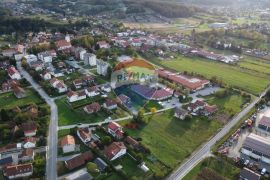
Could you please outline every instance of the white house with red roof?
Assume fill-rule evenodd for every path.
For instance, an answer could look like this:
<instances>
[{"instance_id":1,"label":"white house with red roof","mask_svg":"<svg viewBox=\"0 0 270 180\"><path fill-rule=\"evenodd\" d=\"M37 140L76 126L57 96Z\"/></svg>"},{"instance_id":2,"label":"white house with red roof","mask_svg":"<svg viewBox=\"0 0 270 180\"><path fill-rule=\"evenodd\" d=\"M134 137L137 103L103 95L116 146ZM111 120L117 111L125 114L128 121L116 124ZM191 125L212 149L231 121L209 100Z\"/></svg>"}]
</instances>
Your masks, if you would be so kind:
<instances>
[{"instance_id":1,"label":"white house with red roof","mask_svg":"<svg viewBox=\"0 0 270 180\"><path fill-rule=\"evenodd\" d=\"M124 133L121 126L117 123L115 122L110 122L108 125L108 133L112 135L114 137L118 139L124 138L123 137L123 135Z\"/></svg>"},{"instance_id":2,"label":"white house with red roof","mask_svg":"<svg viewBox=\"0 0 270 180\"><path fill-rule=\"evenodd\" d=\"M8 178L8 179L23 178L31 176L33 173L33 167L31 163L27 164L25 164L11 165L4 168L3 171L4 176Z\"/></svg>"},{"instance_id":3,"label":"white house with red roof","mask_svg":"<svg viewBox=\"0 0 270 180\"><path fill-rule=\"evenodd\" d=\"M96 45L100 45L98 46L102 49L106 49L110 48L109 42L108 44L106 41L100 41L96 43L98 44Z\"/></svg>"},{"instance_id":4,"label":"white house with red roof","mask_svg":"<svg viewBox=\"0 0 270 180\"><path fill-rule=\"evenodd\" d=\"M126 154L127 150L127 149L123 142L113 142L112 144L105 148L105 156L111 161L115 160L120 157Z\"/></svg>"},{"instance_id":5,"label":"white house with red roof","mask_svg":"<svg viewBox=\"0 0 270 180\"><path fill-rule=\"evenodd\" d=\"M97 86L94 86L90 87L86 89L85 88L85 93L86 93L88 97L92 97L96 96L100 94L99 89Z\"/></svg>"},{"instance_id":6,"label":"white house with red roof","mask_svg":"<svg viewBox=\"0 0 270 180\"><path fill-rule=\"evenodd\" d=\"M112 110L117 108L118 106L117 107L117 102L115 100L111 99L107 99L103 105L103 107L109 110Z\"/></svg>"},{"instance_id":7,"label":"white house with red roof","mask_svg":"<svg viewBox=\"0 0 270 180\"><path fill-rule=\"evenodd\" d=\"M199 110L203 110L206 105L206 103L204 101L200 100L196 100L196 101L189 104L187 109L190 111L195 113L199 111Z\"/></svg>"},{"instance_id":8,"label":"white house with red roof","mask_svg":"<svg viewBox=\"0 0 270 180\"><path fill-rule=\"evenodd\" d=\"M87 143L91 141L92 135L91 130L88 128L79 128L77 131L77 135L83 143Z\"/></svg>"},{"instance_id":9,"label":"white house with red roof","mask_svg":"<svg viewBox=\"0 0 270 180\"><path fill-rule=\"evenodd\" d=\"M20 80L22 78L20 74L15 67L11 66L13 67L8 68L7 72L8 72L9 77L12 79Z\"/></svg>"},{"instance_id":10,"label":"white house with red roof","mask_svg":"<svg viewBox=\"0 0 270 180\"><path fill-rule=\"evenodd\" d=\"M55 78L51 79L50 82L51 86L57 89L58 91L58 93L63 93L67 91L67 87L64 83L64 82Z\"/></svg>"},{"instance_id":11,"label":"white house with red roof","mask_svg":"<svg viewBox=\"0 0 270 180\"><path fill-rule=\"evenodd\" d=\"M75 102L81 100L86 99L86 95L84 91L78 92L70 91L67 95L68 100L71 104L71 102Z\"/></svg>"},{"instance_id":12,"label":"white house with red roof","mask_svg":"<svg viewBox=\"0 0 270 180\"><path fill-rule=\"evenodd\" d=\"M60 41L56 41L55 44L58 51L60 51L68 49L72 47L71 43L69 41L65 40L58 40Z\"/></svg>"},{"instance_id":13,"label":"white house with red roof","mask_svg":"<svg viewBox=\"0 0 270 180\"><path fill-rule=\"evenodd\" d=\"M21 126L21 127L23 131L25 136L27 137L31 137L36 135L37 130L37 126L35 122L31 121L29 122L23 123Z\"/></svg>"}]
</instances>

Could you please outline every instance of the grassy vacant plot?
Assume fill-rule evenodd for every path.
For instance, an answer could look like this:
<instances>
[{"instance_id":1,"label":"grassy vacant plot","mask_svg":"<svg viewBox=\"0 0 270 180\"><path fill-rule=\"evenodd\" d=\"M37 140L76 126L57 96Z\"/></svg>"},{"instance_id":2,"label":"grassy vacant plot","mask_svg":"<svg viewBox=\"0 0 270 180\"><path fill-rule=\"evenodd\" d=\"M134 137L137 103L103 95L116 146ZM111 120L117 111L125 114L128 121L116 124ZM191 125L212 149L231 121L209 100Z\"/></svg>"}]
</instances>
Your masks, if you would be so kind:
<instances>
[{"instance_id":1,"label":"grassy vacant plot","mask_svg":"<svg viewBox=\"0 0 270 180\"><path fill-rule=\"evenodd\" d=\"M166 112L145 117L149 119L149 123L144 127L138 130L125 129L128 133L130 135L134 137L141 137L143 144L150 148L152 154L168 166L173 168L180 163L186 158L197 148L205 141L213 135L221 126L217 121L212 121L205 118L193 118L188 121L184 121L173 118L173 111L166 111Z\"/></svg>"},{"instance_id":2,"label":"grassy vacant plot","mask_svg":"<svg viewBox=\"0 0 270 180\"><path fill-rule=\"evenodd\" d=\"M200 58L191 58L180 56L178 58L172 61L162 61L154 60L164 66L174 70L183 72L184 71L192 72L197 73L203 75L208 78L212 78L214 75L218 78L223 80L226 84L242 89L251 93L258 94L263 91L264 88L268 85L270 81L270 77L264 74L240 68L236 66L229 65L221 63L217 63L209 60L204 60Z\"/></svg>"},{"instance_id":3,"label":"grassy vacant plot","mask_svg":"<svg viewBox=\"0 0 270 180\"><path fill-rule=\"evenodd\" d=\"M231 94L227 96L226 96L223 98L216 97L212 95L212 96L205 97L207 102L212 105L217 105L220 111L224 112L225 113L231 114L235 114L241 111L241 106L243 105L244 101L244 97L238 94Z\"/></svg>"},{"instance_id":4,"label":"grassy vacant plot","mask_svg":"<svg viewBox=\"0 0 270 180\"><path fill-rule=\"evenodd\" d=\"M184 180L190 180L195 179L198 174L205 168L209 168L213 170L220 175L226 178L231 179L238 179L239 177L240 169L222 160L218 160L214 158L207 158L192 169L183 179Z\"/></svg>"},{"instance_id":5,"label":"grassy vacant plot","mask_svg":"<svg viewBox=\"0 0 270 180\"><path fill-rule=\"evenodd\" d=\"M1 94L0 95L0 106L1 108L5 108L7 109L12 108L16 106L20 106L32 103L34 103L38 104L43 102L43 101L33 89L25 89L26 91L27 97L19 99L18 99L14 96L13 92L9 92Z\"/></svg>"},{"instance_id":6,"label":"grassy vacant plot","mask_svg":"<svg viewBox=\"0 0 270 180\"><path fill-rule=\"evenodd\" d=\"M114 119L124 117L128 115L127 112L126 112L120 108L119 108L116 110L109 113L102 109L96 114L88 114L84 112L83 107L73 109L67 104L66 99L67 98L63 98L58 100L57 99L56 103L58 107L59 122L59 126L61 126L79 123L93 123L103 121L110 116Z\"/></svg>"}]
</instances>

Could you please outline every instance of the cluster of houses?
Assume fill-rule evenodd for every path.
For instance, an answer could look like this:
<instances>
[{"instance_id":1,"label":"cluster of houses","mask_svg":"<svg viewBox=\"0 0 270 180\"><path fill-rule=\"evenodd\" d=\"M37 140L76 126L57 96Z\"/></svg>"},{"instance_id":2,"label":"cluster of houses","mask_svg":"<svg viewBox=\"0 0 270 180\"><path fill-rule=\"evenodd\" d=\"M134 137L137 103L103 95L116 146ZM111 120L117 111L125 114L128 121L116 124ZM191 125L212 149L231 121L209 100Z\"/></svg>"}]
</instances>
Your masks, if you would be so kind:
<instances>
[{"instance_id":1,"label":"cluster of houses","mask_svg":"<svg viewBox=\"0 0 270 180\"><path fill-rule=\"evenodd\" d=\"M24 123L23 123L18 127L19 126L13 127L13 131L20 129L19 128L23 131L24 135L24 142L20 143L9 144L1 148L0 149L0 153L4 153L3 154L7 153L7 155L3 155L3 157L0 156L0 169L2 169L3 173L3 175L9 179L22 178L28 177L32 175L33 173L33 166L31 162L32 161L34 160L35 155L35 151L34 149L38 140L39 139L35 137L37 132L37 128L38 128L35 122L31 121L28 122ZM8 156L9 152L15 152L13 151L19 152L17 156L17 157L9 155Z\"/></svg>"},{"instance_id":2,"label":"cluster of houses","mask_svg":"<svg viewBox=\"0 0 270 180\"><path fill-rule=\"evenodd\" d=\"M109 161L113 161L127 154L127 146L135 150L140 150L141 146L139 142L134 139L130 136L125 137L122 127L118 123L114 122L110 122L107 127L107 132L113 139L118 140L112 142L108 145L102 150L98 150L103 153L104 157ZM84 166L87 162L91 161L96 164L100 172L104 172L107 169L108 165L102 158L98 157L94 158L94 155L89 151L81 154L66 161L65 160L65 165L67 169L72 170L79 167ZM79 128L76 134L79 140L83 143L91 148L98 148L97 143L99 143L101 138L97 135L92 133L92 130L89 128ZM62 138L59 141L60 148L62 149L63 153L68 153L76 151L76 147L75 136L67 135ZM143 167L146 173L150 169L143 164Z\"/></svg>"}]
</instances>

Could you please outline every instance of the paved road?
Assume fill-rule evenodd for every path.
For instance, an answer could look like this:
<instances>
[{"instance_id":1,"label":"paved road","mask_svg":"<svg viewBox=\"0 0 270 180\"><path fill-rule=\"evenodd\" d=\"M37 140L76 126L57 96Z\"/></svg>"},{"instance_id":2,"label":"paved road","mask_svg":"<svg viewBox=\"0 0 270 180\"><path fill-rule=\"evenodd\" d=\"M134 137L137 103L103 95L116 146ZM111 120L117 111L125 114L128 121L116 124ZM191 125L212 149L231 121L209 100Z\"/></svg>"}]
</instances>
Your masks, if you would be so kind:
<instances>
[{"instance_id":1,"label":"paved road","mask_svg":"<svg viewBox=\"0 0 270 180\"><path fill-rule=\"evenodd\" d=\"M234 116L230 122L224 126L222 130L220 131L212 138L206 143L197 151L184 163L175 171L167 178L170 180L176 180L181 179L195 166L201 161L208 155L210 154L211 147L219 140L229 132L231 128L237 124L255 105L256 103L260 101L260 100L266 93L270 88L269 88L263 92L260 97L258 97L249 105L238 114L239 115Z\"/></svg>"},{"instance_id":2,"label":"paved road","mask_svg":"<svg viewBox=\"0 0 270 180\"><path fill-rule=\"evenodd\" d=\"M46 167L46 179L50 180L54 180L57 179L57 166L56 168L57 160L57 138L58 132L57 134L58 118L58 112L57 107L53 99L49 97L45 91L43 90L21 66L21 62L17 61L17 67L22 76L26 79L39 94L46 102L50 107L51 109L51 119L49 127L48 146L47 156Z\"/></svg>"}]
</instances>

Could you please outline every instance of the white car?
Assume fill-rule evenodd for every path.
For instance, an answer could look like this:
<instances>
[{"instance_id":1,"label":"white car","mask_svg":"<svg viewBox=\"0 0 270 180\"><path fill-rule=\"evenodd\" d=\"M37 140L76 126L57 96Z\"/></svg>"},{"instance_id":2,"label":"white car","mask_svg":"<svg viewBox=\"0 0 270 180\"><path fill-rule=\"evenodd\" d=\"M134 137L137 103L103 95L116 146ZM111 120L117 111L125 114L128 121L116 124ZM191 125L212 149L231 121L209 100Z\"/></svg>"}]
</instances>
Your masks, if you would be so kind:
<instances>
[{"instance_id":1,"label":"white car","mask_svg":"<svg viewBox=\"0 0 270 180\"><path fill-rule=\"evenodd\" d=\"M266 168L263 168L261 172L261 175L265 175L266 171Z\"/></svg>"}]
</instances>

